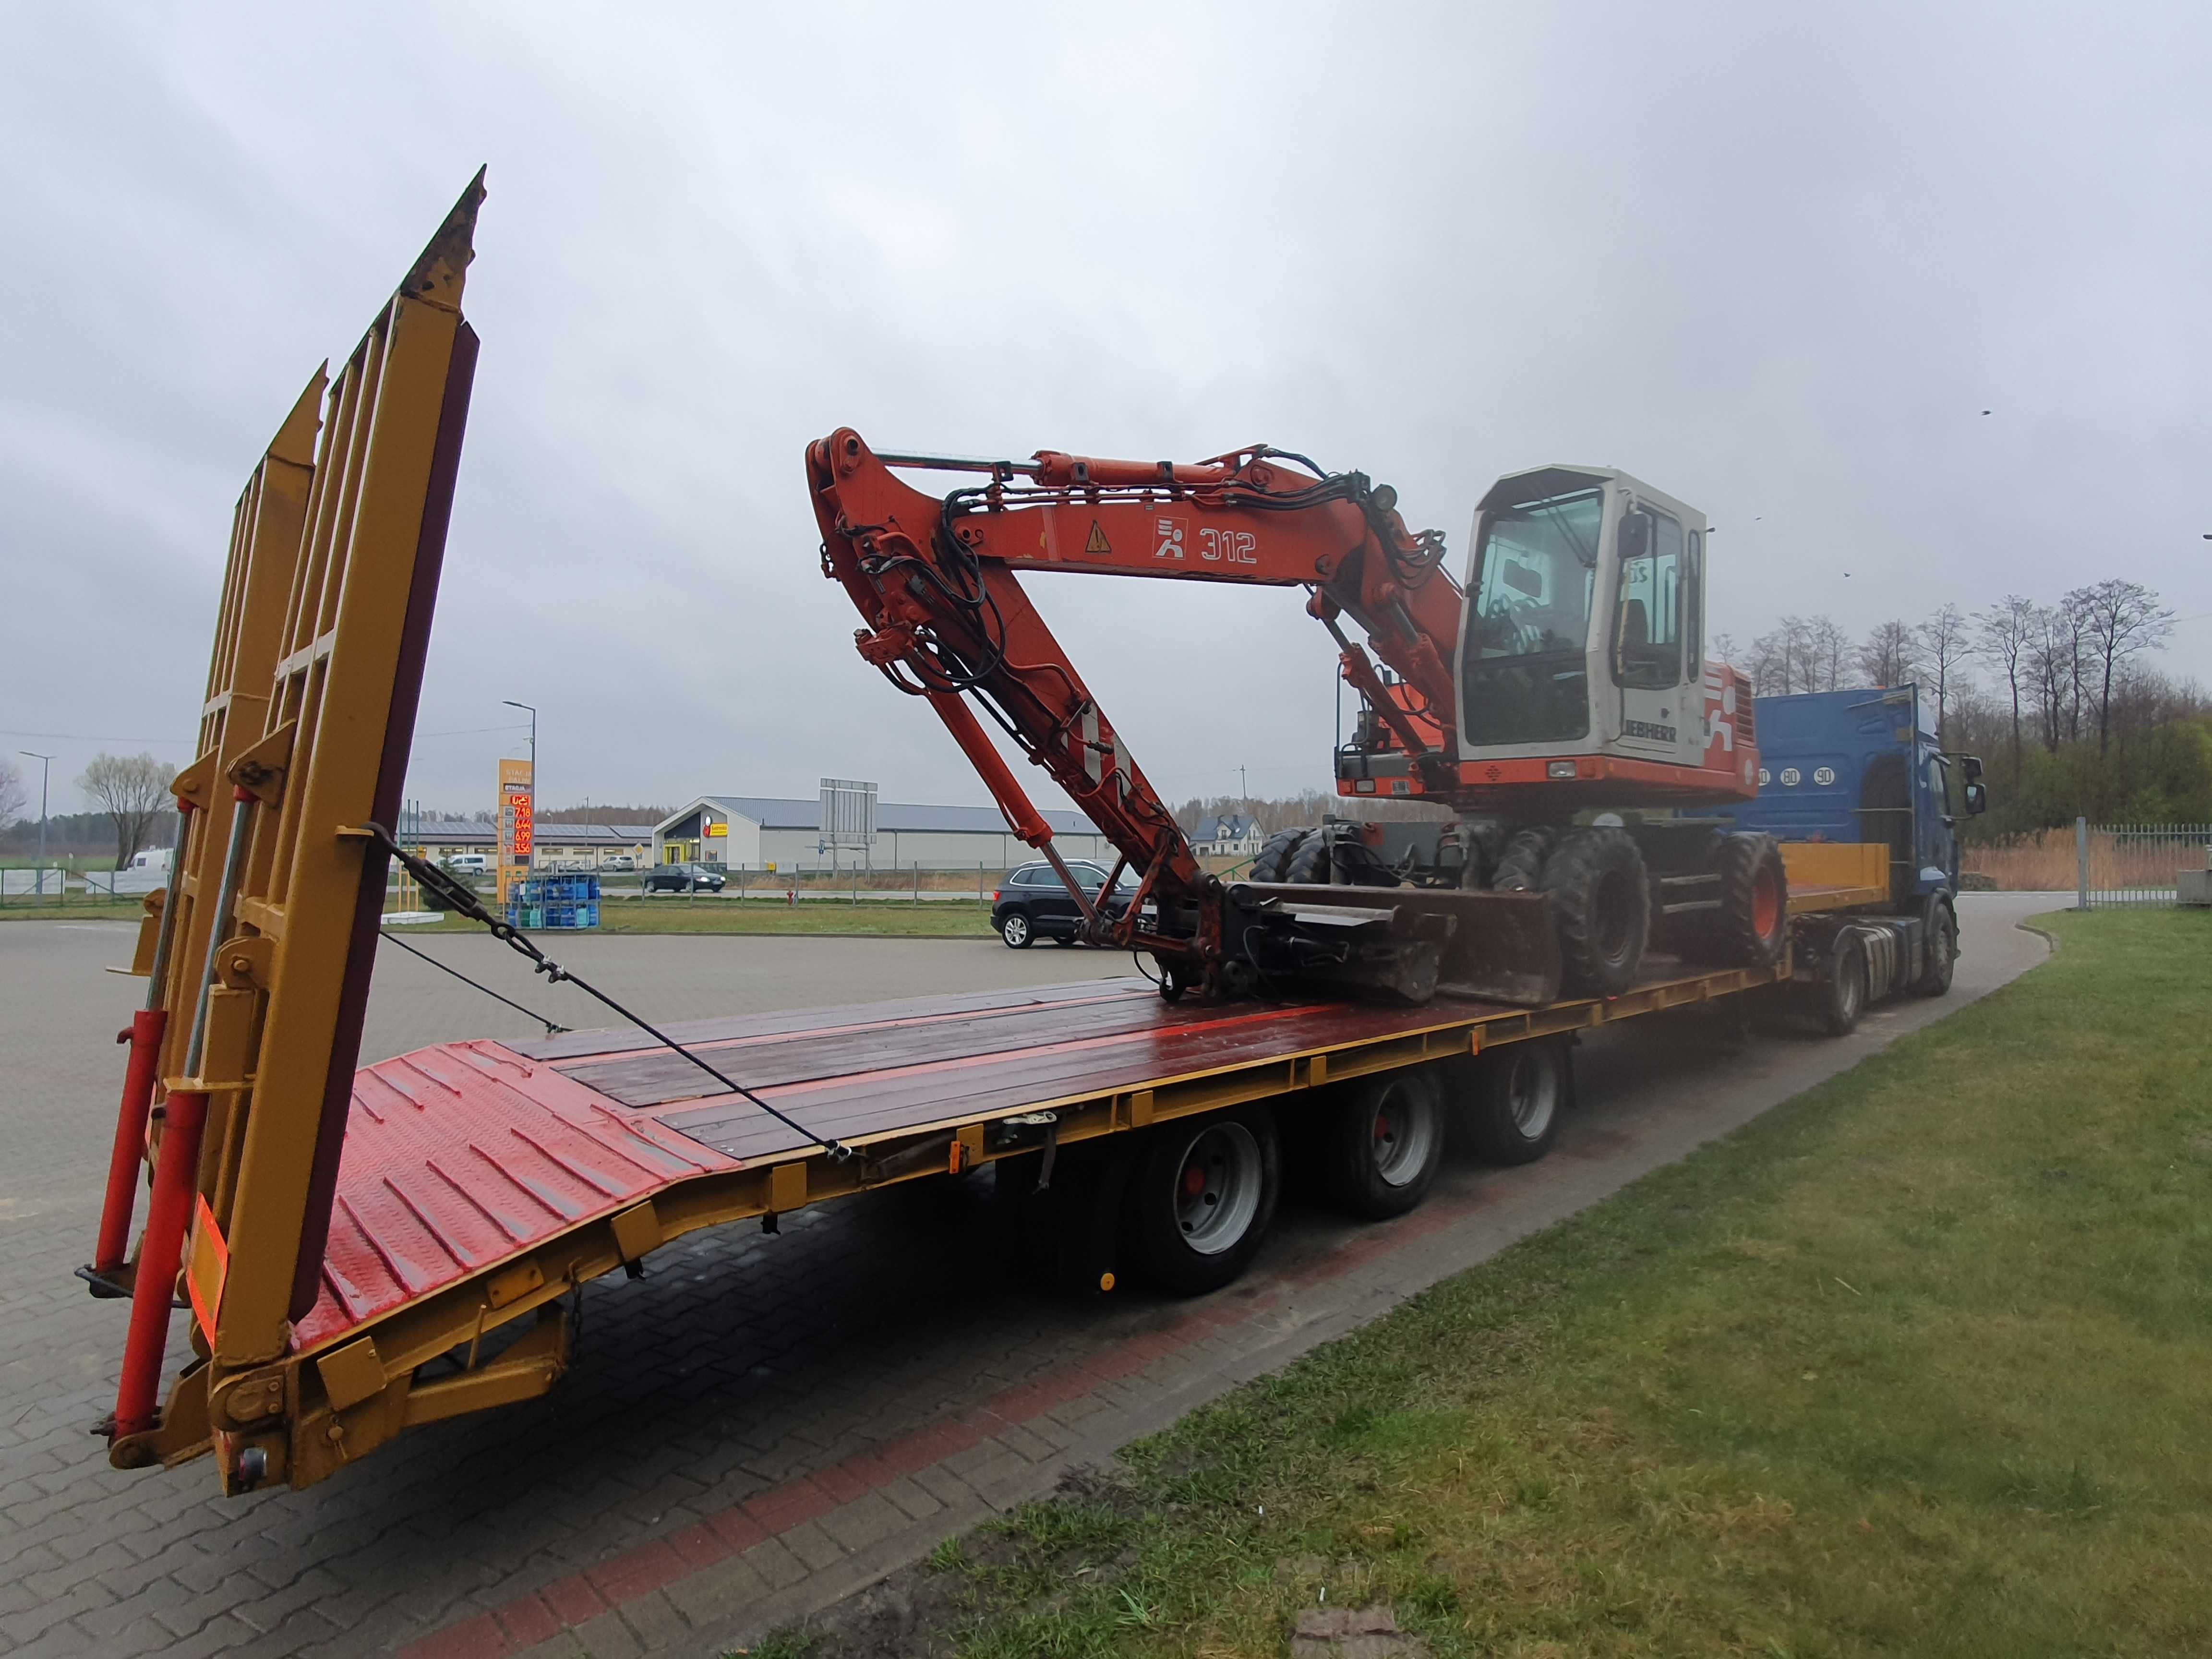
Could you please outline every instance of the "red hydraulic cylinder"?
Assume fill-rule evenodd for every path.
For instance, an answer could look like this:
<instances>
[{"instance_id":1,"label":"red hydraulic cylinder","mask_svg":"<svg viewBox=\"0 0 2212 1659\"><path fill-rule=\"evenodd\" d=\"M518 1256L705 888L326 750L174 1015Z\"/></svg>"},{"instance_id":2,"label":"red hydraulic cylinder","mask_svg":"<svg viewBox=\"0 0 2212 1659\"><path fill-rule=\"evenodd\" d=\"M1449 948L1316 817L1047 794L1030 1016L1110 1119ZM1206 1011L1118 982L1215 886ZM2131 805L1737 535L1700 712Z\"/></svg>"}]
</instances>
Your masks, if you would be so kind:
<instances>
[{"instance_id":1,"label":"red hydraulic cylinder","mask_svg":"<svg viewBox=\"0 0 2212 1659\"><path fill-rule=\"evenodd\" d=\"M94 1264L96 1272L108 1275L125 1265L134 1200L144 1160L147 1126L167 1017L167 1010L156 1007L135 1012L130 1029L118 1036L118 1042L128 1041L131 1049L112 1149Z\"/></svg>"},{"instance_id":2,"label":"red hydraulic cylinder","mask_svg":"<svg viewBox=\"0 0 2212 1659\"><path fill-rule=\"evenodd\" d=\"M115 1412L113 1433L118 1437L142 1431L154 1426L173 1293L195 1193L199 1151L208 1110L205 1094L178 1091L167 1097L163 1132L133 1290L133 1300Z\"/></svg>"},{"instance_id":3,"label":"red hydraulic cylinder","mask_svg":"<svg viewBox=\"0 0 2212 1659\"><path fill-rule=\"evenodd\" d=\"M182 878L195 807L189 799L179 798L179 830L172 855L167 894L160 918L145 1005L118 1041L131 1046L93 1267L95 1285L121 1267L126 1257L132 1208L144 1155L147 1126L168 1014L163 1004L182 889Z\"/></svg>"},{"instance_id":4,"label":"red hydraulic cylinder","mask_svg":"<svg viewBox=\"0 0 2212 1659\"><path fill-rule=\"evenodd\" d=\"M931 690L927 697L995 797L1014 835L1033 848L1042 848L1053 837L1053 832L1027 796L965 702L958 695Z\"/></svg>"}]
</instances>

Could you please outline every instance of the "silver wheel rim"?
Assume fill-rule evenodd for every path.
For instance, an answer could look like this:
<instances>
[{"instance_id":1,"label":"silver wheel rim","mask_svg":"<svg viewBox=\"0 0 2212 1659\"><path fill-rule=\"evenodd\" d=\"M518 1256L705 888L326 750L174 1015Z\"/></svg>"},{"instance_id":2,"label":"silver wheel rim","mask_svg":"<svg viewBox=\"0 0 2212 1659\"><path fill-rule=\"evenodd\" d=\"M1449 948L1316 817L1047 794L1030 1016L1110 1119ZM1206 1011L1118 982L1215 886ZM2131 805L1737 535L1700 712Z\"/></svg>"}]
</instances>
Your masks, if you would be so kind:
<instances>
[{"instance_id":1,"label":"silver wheel rim","mask_svg":"<svg viewBox=\"0 0 2212 1659\"><path fill-rule=\"evenodd\" d=\"M1027 920L1018 913L1007 917L1002 927L1002 933L1009 944L1018 945L1028 939L1029 928Z\"/></svg>"},{"instance_id":2,"label":"silver wheel rim","mask_svg":"<svg viewBox=\"0 0 2212 1659\"><path fill-rule=\"evenodd\" d=\"M1231 1249L1245 1237L1258 1210L1263 1178L1263 1161L1257 1139L1243 1124L1230 1121L1207 1126L1188 1142L1175 1176L1174 1201L1176 1221L1183 1242L1195 1253L1212 1256Z\"/></svg>"},{"instance_id":3,"label":"silver wheel rim","mask_svg":"<svg viewBox=\"0 0 2212 1659\"><path fill-rule=\"evenodd\" d=\"M1506 1086L1507 1102L1514 1126L1522 1138L1531 1140L1540 1139L1548 1129L1557 1108L1557 1079L1553 1067L1534 1055L1523 1054L1514 1056Z\"/></svg>"},{"instance_id":4,"label":"silver wheel rim","mask_svg":"<svg viewBox=\"0 0 2212 1659\"><path fill-rule=\"evenodd\" d=\"M1417 1179L1428 1163L1437 1138L1439 1113L1435 1100L1424 1091L1400 1083L1386 1091L1371 1112L1369 1146L1377 1175L1389 1187L1404 1187Z\"/></svg>"}]
</instances>

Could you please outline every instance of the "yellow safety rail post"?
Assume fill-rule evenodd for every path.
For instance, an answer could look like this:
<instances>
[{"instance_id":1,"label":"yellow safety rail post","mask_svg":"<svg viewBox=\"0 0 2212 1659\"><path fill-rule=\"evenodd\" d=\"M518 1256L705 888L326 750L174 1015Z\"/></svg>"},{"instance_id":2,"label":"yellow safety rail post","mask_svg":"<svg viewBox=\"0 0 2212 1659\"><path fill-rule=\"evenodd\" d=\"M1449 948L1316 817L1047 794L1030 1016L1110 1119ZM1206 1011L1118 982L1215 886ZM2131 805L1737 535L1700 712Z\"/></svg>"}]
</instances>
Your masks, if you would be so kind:
<instances>
[{"instance_id":1,"label":"yellow safety rail post","mask_svg":"<svg viewBox=\"0 0 2212 1659\"><path fill-rule=\"evenodd\" d=\"M178 1461L213 1447L226 1491L285 1476L302 1383L289 1358L291 1328L315 1298L386 889L386 858L362 827L397 820L477 349L459 307L483 187L480 172L326 389L319 374L251 482L237 512L199 753L173 787L197 811L167 981L161 1140L205 1117L191 1170L159 1156L109 1457L119 1468ZM180 1373L157 1417L143 1406L158 1374L179 1249L200 1363ZM175 1224L189 1181L190 1222L181 1240L154 1227ZM149 1283L147 1263L169 1267Z\"/></svg>"}]
</instances>

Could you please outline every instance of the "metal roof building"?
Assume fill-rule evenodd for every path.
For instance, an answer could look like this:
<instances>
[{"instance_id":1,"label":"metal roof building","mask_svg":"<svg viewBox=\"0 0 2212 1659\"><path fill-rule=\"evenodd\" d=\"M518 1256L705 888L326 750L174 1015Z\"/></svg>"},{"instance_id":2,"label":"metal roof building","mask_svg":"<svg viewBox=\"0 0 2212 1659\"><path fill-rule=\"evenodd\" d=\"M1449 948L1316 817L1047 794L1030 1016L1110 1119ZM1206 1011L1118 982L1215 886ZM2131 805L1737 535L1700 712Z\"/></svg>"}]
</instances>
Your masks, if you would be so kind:
<instances>
[{"instance_id":1,"label":"metal roof building","mask_svg":"<svg viewBox=\"0 0 2212 1659\"><path fill-rule=\"evenodd\" d=\"M818 799L702 795L653 828L653 861L716 863L738 869L791 871L838 867L1005 869L1036 855L1011 833L996 807L878 802L873 844L865 850L834 850L826 846ZM1113 849L1094 824L1075 811L1040 809L1064 858L1111 858Z\"/></svg>"}]
</instances>

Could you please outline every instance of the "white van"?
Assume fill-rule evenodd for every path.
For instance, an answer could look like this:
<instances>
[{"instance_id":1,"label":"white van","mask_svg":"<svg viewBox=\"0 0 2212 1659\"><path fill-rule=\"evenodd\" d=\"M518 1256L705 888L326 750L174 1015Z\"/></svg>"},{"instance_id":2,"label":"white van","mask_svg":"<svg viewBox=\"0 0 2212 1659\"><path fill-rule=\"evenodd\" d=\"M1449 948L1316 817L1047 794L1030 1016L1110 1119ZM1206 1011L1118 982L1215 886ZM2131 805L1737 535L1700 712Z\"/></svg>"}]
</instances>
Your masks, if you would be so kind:
<instances>
[{"instance_id":1,"label":"white van","mask_svg":"<svg viewBox=\"0 0 2212 1659\"><path fill-rule=\"evenodd\" d=\"M465 875L481 875L487 872L489 866L486 855L480 853L461 853L450 855L442 861L444 867L452 873Z\"/></svg>"}]
</instances>

